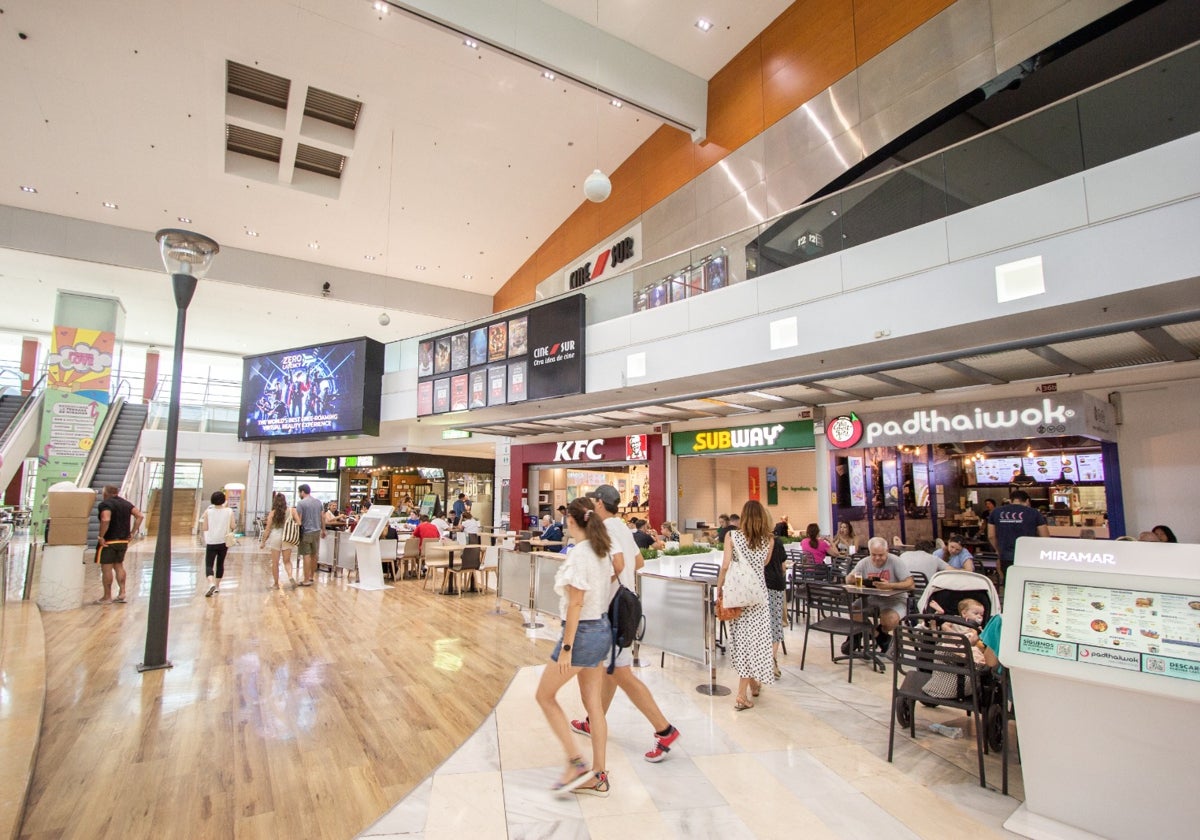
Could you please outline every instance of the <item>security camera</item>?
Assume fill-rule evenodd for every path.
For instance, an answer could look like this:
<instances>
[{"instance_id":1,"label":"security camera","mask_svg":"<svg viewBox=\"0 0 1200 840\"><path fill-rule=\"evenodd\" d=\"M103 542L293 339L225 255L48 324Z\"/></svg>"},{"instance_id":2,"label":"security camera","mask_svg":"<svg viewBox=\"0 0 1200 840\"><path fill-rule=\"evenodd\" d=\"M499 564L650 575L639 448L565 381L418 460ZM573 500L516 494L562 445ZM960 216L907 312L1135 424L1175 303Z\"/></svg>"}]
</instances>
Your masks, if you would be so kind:
<instances>
[{"instance_id":1,"label":"security camera","mask_svg":"<svg viewBox=\"0 0 1200 840\"><path fill-rule=\"evenodd\" d=\"M388 313L384 312L379 315L378 319L379 325L387 327L390 323L391 319Z\"/></svg>"},{"instance_id":2,"label":"security camera","mask_svg":"<svg viewBox=\"0 0 1200 840\"><path fill-rule=\"evenodd\" d=\"M331 291L331 284L327 281L322 284L322 295L327 297Z\"/></svg>"}]
</instances>

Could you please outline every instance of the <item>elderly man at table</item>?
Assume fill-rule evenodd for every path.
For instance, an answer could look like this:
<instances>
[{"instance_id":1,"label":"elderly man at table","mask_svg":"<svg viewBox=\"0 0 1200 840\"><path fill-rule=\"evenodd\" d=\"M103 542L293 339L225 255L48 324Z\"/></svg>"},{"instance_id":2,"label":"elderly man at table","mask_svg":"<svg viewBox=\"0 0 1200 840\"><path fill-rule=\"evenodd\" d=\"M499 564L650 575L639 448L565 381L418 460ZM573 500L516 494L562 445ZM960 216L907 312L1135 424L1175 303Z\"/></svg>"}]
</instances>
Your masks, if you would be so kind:
<instances>
[{"instance_id":1,"label":"elderly man at table","mask_svg":"<svg viewBox=\"0 0 1200 840\"><path fill-rule=\"evenodd\" d=\"M937 572L951 567L947 562L939 557L933 542L926 537L915 541L914 550L904 552L899 555L899 559L904 562L910 573L917 572L923 573L928 581Z\"/></svg>"},{"instance_id":2,"label":"elderly man at table","mask_svg":"<svg viewBox=\"0 0 1200 840\"><path fill-rule=\"evenodd\" d=\"M556 542L562 542L564 539L563 527L561 523L554 521L547 514L542 521L542 531L539 538L542 540Z\"/></svg>"},{"instance_id":3,"label":"elderly man at table","mask_svg":"<svg viewBox=\"0 0 1200 840\"><path fill-rule=\"evenodd\" d=\"M846 577L848 584L860 576L865 581L871 581L872 588L882 591L906 591L914 589L914 582L908 567L901 558L889 552L887 541L879 536L868 540L869 555L858 563ZM906 609L906 600L898 596L867 596L866 606L878 608L879 618L876 641L880 651L886 651L891 641L891 633L898 625Z\"/></svg>"}]
</instances>

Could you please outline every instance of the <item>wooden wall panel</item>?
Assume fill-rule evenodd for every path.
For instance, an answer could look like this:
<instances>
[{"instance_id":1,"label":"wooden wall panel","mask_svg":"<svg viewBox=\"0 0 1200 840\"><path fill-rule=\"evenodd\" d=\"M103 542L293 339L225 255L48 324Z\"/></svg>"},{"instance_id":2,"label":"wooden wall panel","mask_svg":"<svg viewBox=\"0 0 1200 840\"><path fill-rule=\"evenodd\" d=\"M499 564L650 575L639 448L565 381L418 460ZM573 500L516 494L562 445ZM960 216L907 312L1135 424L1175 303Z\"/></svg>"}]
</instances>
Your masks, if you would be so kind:
<instances>
[{"instance_id":1,"label":"wooden wall panel","mask_svg":"<svg viewBox=\"0 0 1200 840\"><path fill-rule=\"evenodd\" d=\"M755 39L716 74L709 82L708 101L707 139L723 147L736 149L763 131L763 76L761 42L760 37Z\"/></svg>"},{"instance_id":2,"label":"wooden wall panel","mask_svg":"<svg viewBox=\"0 0 1200 840\"><path fill-rule=\"evenodd\" d=\"M494 295L493 300L493 311L498 312L528 303L534 299L536 286L543 279L536 274L536 254L530 257Z\"/></svg>"},{"instance_id":3,"label":"wooden wall panel","mask_svg":"<svg viewBox=\"0 0 1200 840\"><path fill-rule=\"evenodd\" d=\"M662 126L639 149L637 153L642 169L640 188L641 212L653 206L692 180L697 174L695 159L695 145L688 134L669 126Z\"/></svg>"},{"instance_id":4,"label":"wooden wall panel","mask_svg":"<svg viewBox=\"0 0 1200 840\"><path fill-rule=\"evenodd\" d=\"M861 65L913 30L950 6L954 0L871 0L853 0L854 10L855 40L857 51L857 63Z\"/></svg>"},{"instance_id":5,"label":"wooden wall panel","mask_svg":"<svg viewBox=\"0 0 1200 840\"><path fill-rule=\"evenodd\" d=\"M780 16L762 35L763 73L764 129L776 123L856 68L854 34L854 0L799 0Z\"/></svg>"}]
</instances>

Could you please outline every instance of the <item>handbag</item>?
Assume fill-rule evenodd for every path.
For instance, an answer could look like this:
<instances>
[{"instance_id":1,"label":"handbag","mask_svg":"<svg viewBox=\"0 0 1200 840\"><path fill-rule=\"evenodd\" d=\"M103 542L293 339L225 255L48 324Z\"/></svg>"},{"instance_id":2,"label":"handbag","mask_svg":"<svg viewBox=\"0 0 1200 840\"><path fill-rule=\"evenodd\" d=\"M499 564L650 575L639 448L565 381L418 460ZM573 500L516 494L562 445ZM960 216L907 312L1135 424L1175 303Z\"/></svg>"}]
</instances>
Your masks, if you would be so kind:
<instances>
[{"instance_id":1,"label":"handbag","mask_svg":"<svg viewBox=\"0 0 1200 840\"><path fill-rule=\"evenodd\" d=\"M282 543L294 546L299 544L300 540L300 528L298 523L291 517L287 517L282 527Z\"/></svg>"},{"instance_id":2,"label":"handbag","mask_svg":"<svg viewBox=\"0 0 1200 840\"><path fill-rule=\"evenodd\" d=\"M235 535L231 530L225 534L224 541L226 547L231 548L235 546L237 542Z\"/></svg>"},{"instance_id":3,"label":"handbag","mask_svg":"<svg viewBox=\"0 0 1200 840\"><path fill-rule=\"evenodd\" d=\"M716 616L719 621L731 621L740 617L742 611L742 607L726 607L723 603L723 596L717 596L715 612Z\"/></svg>"},{"instance_id":4,"label":"handbag","mask_svg":"<svg viewBox=\"0 0 1200 840\"><path fill-rule=\"evenodd\" d=\"M756 575L748 559L741 556L737 543L733 543L733 555L723 588L724 606L741 607L752 606L764 603L767 598L766 588L763 580Z\"/></svg>"}]
</instances>

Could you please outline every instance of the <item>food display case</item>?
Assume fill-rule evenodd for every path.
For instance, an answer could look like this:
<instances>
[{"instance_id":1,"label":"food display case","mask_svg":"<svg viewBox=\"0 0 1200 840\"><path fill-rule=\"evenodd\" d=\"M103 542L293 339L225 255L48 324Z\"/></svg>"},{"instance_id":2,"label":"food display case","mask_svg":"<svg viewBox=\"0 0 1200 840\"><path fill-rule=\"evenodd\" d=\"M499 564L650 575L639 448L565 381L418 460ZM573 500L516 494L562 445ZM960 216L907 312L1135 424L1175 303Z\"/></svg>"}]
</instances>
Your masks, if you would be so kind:
<instances>
[{"instance_id":1,"label":"food display case","mask_svg":"<svg viewBox=\"0 0 1200 840\"><path fill-rule=\"evenodd\" d=\"M1200 798L1195 795L1194 757L1200 749L1200 611L1200 545L1022 537L1007 576L1000 659L1010 670L1020 741L1026 801L1005 824L1006 829L1030 838L1194 838L1200 821Z\"/></svg>"}]
</instances>

